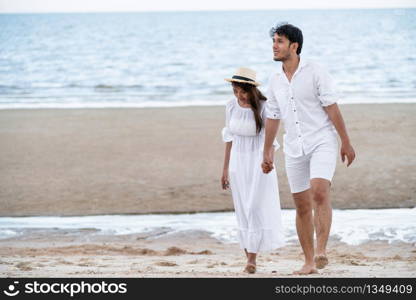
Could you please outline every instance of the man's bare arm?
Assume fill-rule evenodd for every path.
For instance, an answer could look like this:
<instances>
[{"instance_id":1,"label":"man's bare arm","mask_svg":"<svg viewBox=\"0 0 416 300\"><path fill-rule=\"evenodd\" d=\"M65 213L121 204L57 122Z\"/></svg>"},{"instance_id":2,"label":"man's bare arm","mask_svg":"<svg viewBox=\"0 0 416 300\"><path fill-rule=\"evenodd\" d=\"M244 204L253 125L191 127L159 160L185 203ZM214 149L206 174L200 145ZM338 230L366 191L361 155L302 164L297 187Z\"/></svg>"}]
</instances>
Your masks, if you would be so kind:
<instances>
[{"instance_id":1,"label":"man's bare arm","mask_svg":"<svg viewBox=\"0 0 416 300\"><path fill-rule=\"evenodd\" d=\"M352 163L355 158L355 152L351 144L343 118L338 106L337 103L335 103L328 106L324 107L324 109L327 113L330 119L334 125L340 137L342 145L341 146L341 158L344 163L346 155L348 160L347 167Z\"/></svg>"}]
</instances>

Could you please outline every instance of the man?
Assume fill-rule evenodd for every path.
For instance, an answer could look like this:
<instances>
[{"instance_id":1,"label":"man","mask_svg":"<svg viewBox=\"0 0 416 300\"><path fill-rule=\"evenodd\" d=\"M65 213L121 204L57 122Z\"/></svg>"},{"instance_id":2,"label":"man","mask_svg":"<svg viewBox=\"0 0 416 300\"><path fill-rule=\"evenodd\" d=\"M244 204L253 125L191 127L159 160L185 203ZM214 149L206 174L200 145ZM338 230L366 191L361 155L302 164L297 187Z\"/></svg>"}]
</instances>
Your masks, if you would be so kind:
<instances>
[{"instance_id":1,"label":"man","mask_svg":"<svg viewBox=\"0 0 416 300\"><path fill-rule=\"evenodd\" d=\"M342 143L340 152L342 161L348 160L347 167L351 164L356 156L350 141L337 101L332 79L326 70L317 64L306 61L300 57L303 41L303 36L300 29L290 24L283 24L273 28L270 33L273 40L274 61L282 61L282 67L270 77L267 98L267 106L266 135L264 149L263 172L268 174L273 168L273 156L272 145L280 124L280 119L284 122L285 130L284 142L285 166L291 191L296 208L296 226L299 240L305 256L305 262L301 269L293 273L301 275L317 273L316 268L324 268L328 263L326 248L332 220L332 210L329 196L331 181L335 170L338 150L337 132ZM314 228L316 232L316 250L314 246Z\"/></svg>"}]
</instances>

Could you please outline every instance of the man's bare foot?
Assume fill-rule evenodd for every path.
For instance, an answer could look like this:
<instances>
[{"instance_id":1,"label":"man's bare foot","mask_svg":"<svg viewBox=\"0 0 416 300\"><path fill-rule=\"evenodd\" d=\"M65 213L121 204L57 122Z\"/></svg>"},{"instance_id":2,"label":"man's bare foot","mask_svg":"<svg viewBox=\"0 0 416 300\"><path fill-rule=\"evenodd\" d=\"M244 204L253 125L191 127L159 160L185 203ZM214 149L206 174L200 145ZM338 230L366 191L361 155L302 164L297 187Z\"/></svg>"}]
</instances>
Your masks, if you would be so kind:
<instances>
[{"instance_id":1,"label":"man's bare foot","mask_svg":"<svg viewBox=\"0 0 416 300\"><path fill-rule=\"evenodd\" d=\"M293 272L294 275L306 275L319 273L313 264L305 264L300 270L296 271Z\"/></svg>"},{"instance_id":2,"label":"man's bare foot","mask_svg":"<svg viewBox=\"0 0 416 300\"><path fill-rule=\"evenodd\" d=\"M323 269L327 264L328 266L328 257L327 259L326 255L316 255L314 259L316 266L319 269Z\"/></svg>"},{"instance_id":3,"label":"man's bare foot","mask_svg":"<svg viewBox=\"0 0 416 300\"><path fill-rule=\"evenodd\" d=\"M252 263L247 263L246 267L245 267L244 271L250 274L254 274L256 271L256 265Z\"/></svg>"}]
</instances>

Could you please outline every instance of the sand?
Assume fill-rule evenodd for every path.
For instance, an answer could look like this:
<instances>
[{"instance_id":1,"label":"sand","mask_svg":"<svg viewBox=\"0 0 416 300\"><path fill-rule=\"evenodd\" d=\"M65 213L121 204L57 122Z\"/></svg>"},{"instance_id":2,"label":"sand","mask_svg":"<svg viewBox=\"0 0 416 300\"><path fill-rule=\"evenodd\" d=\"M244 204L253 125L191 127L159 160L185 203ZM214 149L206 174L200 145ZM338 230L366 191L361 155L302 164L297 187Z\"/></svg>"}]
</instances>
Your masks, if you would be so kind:
<instances>
[{"instance_id":1,"label":"sand","mask_svg":"<svg viewBox=\"0 0 416 300\"><path fill-rule=\"evenodd\" d=\"M204 107L128 109L54 109L0 110L0 216L119 214L134 214L178 212L225 211L233 209L230 191L221 191L219 180L221 176L224 146L219 135L224 122L224 107ZM258 259L258 272L253 275L244 274L245 256L237 244L225 244L211 237L205 232L194 231L171 234L160 232L113 236L99 234L93 229L72 230L42 229L28 229L23 236L0 240L0 276L5 277L292 277L292 272L302 266L302 252L298 243L267 253L261 253ZM339 159L331 193L333 208L365 208L414 207L416 203L416 163L415 152L416 104L361 104L341 106L357 156L356 162L347 169ZM371 242L357 246L347 245L331 238L328 247L330 265L312 277L416 277L416 245L401 243ZM282 207L293 208L284 168L282 151L278 151L276 159ZM282 129L279 134L280 144L282 140Z\"/></svg>"},{"instance_id":2,"label":"sand","mask_svg":"<svg viewBox=\"0 0 416 300\"><path fill-rule=\"evenodd\" d=\"M0 110L0 216L114 214L130 214L180 212L224 211L233 209L230 191L221 191L219 180L221 175L224 147L220 137L220 132L224 122L224 107L210 107L89 109L54 109ZM358 158L348 169L339 158L331 195L334 208L367 208L412 207L416 206L416 159L415 152L416 104L361 104L357 105L340 105ZM282 208L294 208L288 188L282 151L278 151L276 159ZM282 142L282 129L278 141Z\"/></svg>"},{"instance_id":3,"label":"sand","mask_svg":"<svg viewBox=\"0 0 416 300\"><path fill-rule=\"evenodd\" d=\"M194 231L159 236L156 234L142 235L104 236L85 233L33 233L24 237L0 241L0 277L132 277L136 278L147 277L302 277L291 273L302 265L302 250L297 243L266 253L260 253L257 262L257 274L244 274L245 257L237 244L224 244L202 232ZM416 277L416 246L402 243L388 244L384 242L373 242L356 246L347 245L338 241L330 240L328 247L329 266L308 277Z\"/></svg>"}]
</instances>

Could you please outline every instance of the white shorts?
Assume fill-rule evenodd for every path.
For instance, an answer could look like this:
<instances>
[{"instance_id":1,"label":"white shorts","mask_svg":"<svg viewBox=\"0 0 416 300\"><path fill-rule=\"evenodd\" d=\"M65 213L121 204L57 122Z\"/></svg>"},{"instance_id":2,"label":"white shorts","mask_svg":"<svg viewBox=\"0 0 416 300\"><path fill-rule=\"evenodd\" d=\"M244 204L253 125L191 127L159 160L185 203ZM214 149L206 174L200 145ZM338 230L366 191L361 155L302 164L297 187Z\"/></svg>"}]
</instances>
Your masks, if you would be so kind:
<instances>
[{"instance_id":1,"label":"white shorts","mask_svg":"<svg viewBox=\"0 0 416 300\"><path fill-rule=\"evenodd\" d=\"M304 191L310 188L310 180L314 178L321 178L326 179L331 182L335 171L338 153L338 142L327 142L317 146L311 153L296 158L285 155L285 161L286 171L290 187L291 193L296 193Z\"/></svg>"}]
</instances>

